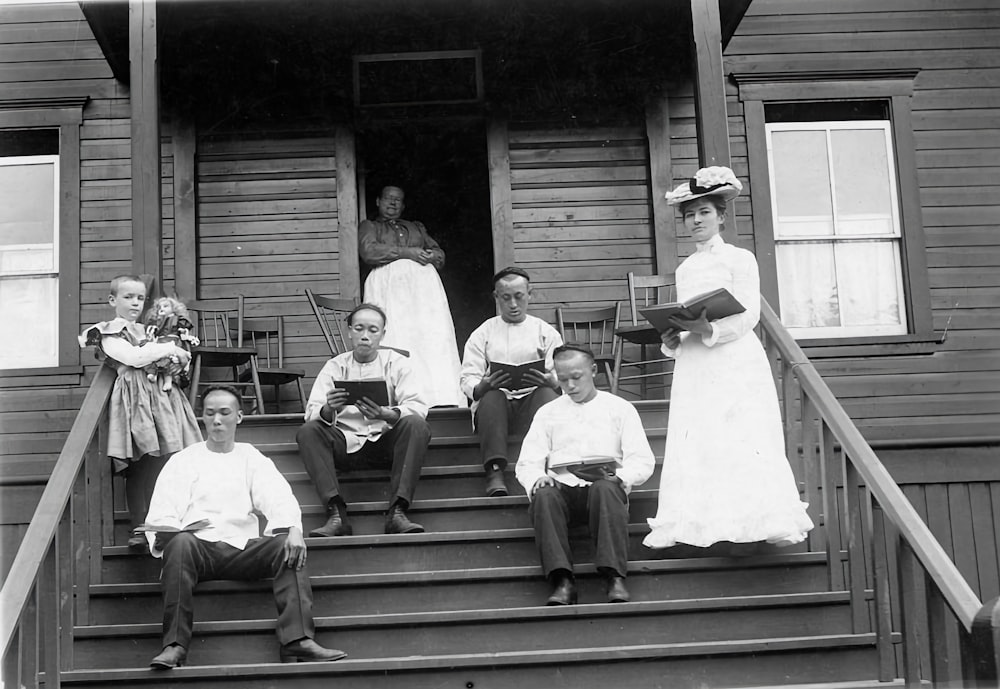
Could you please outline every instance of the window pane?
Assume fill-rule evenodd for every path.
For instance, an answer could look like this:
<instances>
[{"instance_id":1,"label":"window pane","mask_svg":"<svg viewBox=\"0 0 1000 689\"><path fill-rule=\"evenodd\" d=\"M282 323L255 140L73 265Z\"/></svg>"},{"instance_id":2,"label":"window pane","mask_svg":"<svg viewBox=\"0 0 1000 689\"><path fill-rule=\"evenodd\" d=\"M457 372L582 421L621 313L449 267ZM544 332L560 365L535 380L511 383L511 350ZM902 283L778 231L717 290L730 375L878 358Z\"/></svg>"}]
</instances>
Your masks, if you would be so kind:
<instances>
[{"instance_id":1,"label":"window pane","mask_svg":"<svg viewBox=\"0 0 1000 689\"><path fill-rule=\"evenodd\" d=\"M818 131L772 131L771 142L775 196L776 236L806 235L817 236L830 235L833 231L833 221L826 133Z\"/></svg>"},{"instance_id":2,"label":"window pane","mask_svg":"<svg viewBox=\"0 0 1000 689\"><path fill-rule=\"evenodd\" d=\"M17 164L0 164L0 272L55 272L57 259L55 241L56 222L55 217L55 183L56 165L50 158L31 162L30 158L19 158ZM8 162L13 160L8 158L0 162Z\"/></svg>"},{"instance_id":3,"label":"window pane","mask_svg":"<svg viewBox=\"0 0 1000 689\"><path fill-rule=\"evenodd\" d=\"M899 245L894 241L854 241L837 243L836 258L840 296L840 304L845 326L875 325L905 325L905 316L902 305L899 263Z\"/></svg>"},{"instance_id":4,"label":"window pane","mask_svg":"<svg viewBox=\"0 0 1000 689\"><path fill-rule=\"evenodd\" d=\"M0 369L58 366L57 334L58 312L58 278L17 278L0 280L0 322L7 324L5 336L0 339Z\"/></svg>"},{"instance_id":5,"label":"window pane","mask_svg":"<svg viewBox=\"0 0 1000 689\"><path fill-rule=\"evenodd\" d=\"M797 242L793 244L777 244L776 249L781 320L786 327L833 327L841 325L833 245L829 242Z\"/></svg>"},{"instance_id":6,"label":"window pane","mask_svg":"<svg viewBox=\"0 0 1000 689\"><path fill-rule=\"evenodd\" d=\"M880 129L852 129L832 130L831 135L832 160L834 172L836 205L838 218L838 234L893 234L891 183L886 145L887 130Z\"/></svg>"}]
</instances>

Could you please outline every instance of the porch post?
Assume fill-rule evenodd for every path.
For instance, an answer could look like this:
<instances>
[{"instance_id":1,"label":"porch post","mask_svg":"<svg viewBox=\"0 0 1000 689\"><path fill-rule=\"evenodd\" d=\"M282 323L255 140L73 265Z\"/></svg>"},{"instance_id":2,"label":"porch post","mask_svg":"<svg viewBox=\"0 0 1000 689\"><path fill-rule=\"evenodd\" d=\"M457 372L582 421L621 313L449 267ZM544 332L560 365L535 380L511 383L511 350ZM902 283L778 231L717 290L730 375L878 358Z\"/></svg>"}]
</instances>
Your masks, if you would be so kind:
<instances>
[{"instance_id":1,"label":"porch post","mask_svg":"<svg viewBox=\"0 0 1000 689\"><path fill-rule=\"evenodd\" d=\"M155 289L162 289L161 175L160 152L160 117L158 95L156 1L129 0L129 49L130 71L131 138L132 210L132 271L137 274L147 274L155 277Z\"/></svg>"},{"instance_id":2,"label":"porch post","mask_svg":"<svg viewBox=\"0 0 1000 689\"><path fill-rule=\"evenodd\" d=\"M647 106L646 115L646 129L649 149L655 258L655 273L660 275L675 272L678 263L677 240L674 208L666 203L665 193L673 188L673 174L670 138L669 103L665 88L663 94Z\"/></svg>"},{"instance_id":3,"label":"porch post","mask_svg":"<svg viewBox=\"0 0 1000 689\"><path fill-rule=\"evenodd\" d=\"M358 246L359 208L357 177L355 135L353 130L342 124L335 129L335 151L338 215L339 266L339 288L340 298L361 298L360 270Z\"/></svg>"},{"instance_id":4,"label":"porch post","mask_svg":"<svg viewBox=\"0 0 1000 689\"><path fill-rule=\"evenodd\" d=\"M691 9L695 72L695 98L699 159L700 166L731 166L722 54L722 41L719 4L720 0L691 0Z\"/></svg>"}]
</instances>

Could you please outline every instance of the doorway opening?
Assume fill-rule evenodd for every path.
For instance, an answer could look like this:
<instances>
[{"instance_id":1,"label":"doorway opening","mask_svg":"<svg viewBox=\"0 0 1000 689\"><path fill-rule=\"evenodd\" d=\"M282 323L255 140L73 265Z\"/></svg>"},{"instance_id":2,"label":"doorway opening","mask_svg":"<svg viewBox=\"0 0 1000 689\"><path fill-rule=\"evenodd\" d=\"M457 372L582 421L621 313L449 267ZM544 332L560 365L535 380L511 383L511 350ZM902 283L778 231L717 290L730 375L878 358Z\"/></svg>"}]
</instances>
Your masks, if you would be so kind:
<instances>
[{"instance_id":1,"label":"doorway opening","mask_svg":"<svg viewBox=\"0 0 1000 689\"><path fill-rule=\"evenodd\" d=\"M420 221L445 252L445 266L440 275L449 300L460 354L470 333L487 318L496 315L489 282L494 270L491 205L485 127L483 121L439 122L397 120L372 124L359 131L357 143L359 180L363 190L361 216L373 219L377 213L375 201L384 185L400 186L405 192L404 219ZM361 264L362 286L369 270Z\"/></svg>"}]
</instances>

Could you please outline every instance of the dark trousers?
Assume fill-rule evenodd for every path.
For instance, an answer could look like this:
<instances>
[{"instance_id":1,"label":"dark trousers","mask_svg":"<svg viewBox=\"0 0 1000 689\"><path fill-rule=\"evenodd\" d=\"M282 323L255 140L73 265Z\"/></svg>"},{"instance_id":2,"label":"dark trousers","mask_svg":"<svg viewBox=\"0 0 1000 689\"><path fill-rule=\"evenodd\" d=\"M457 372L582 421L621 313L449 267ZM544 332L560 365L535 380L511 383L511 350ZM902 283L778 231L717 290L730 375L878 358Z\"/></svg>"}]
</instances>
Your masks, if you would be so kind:
<instances>
[{"instance_id":1,"label":"dark trousers","mask_svg":"<svg viewBox=\"0 0 1000 689\"><path fill-rule=\"evenodd\" d=\"M279 642L283 645L304 637L314 637L314 624L312 616L312 591L306 568L295 570L286 566L284 552L285 535L251 539L243 551L223 542L205 542L190 533L180 533L173 537L164 548L161 582L164 605L163 628L163 646L178 644L189 649L192 632L194 587L201 581L224 579L252 581L273 577L273 591L278 613L276 631Z\"/></svg>"},{"instance_id":2,"label":"dark trousers","mask_svg":"<svg viewBox=\"0 0 1000 689\"><path fill-rule=\"evenodd\" d=\"M299 430L296 437L301 458L325 507L339 499L340 493L337 470L354 470L391 467L390 505L399 499L411 504L431 435L427 422L418 416L409 415L402 418L376 441L366 441L356 453L347 454L345 434L336 427L315 419L305 423Z\"/></svg>"},{"instance_id":3,"label":"dark trousers","mask_svg":"<svg viewBox=\"0 0 1000 689\"><path fill-rule=\"evenodd\" d=\"M628 497L618 481L599 480L588 486L572 487L559 483L539 489L532 498L529 509L544 574L549 577L555 570L563 569L572 572L572 560L569 539L569 527L586 522L595 545L595 564L599 570L612 570L619 576L626 576L628 551Z\"/></svg>"},{"instance_id":4,"label":"dark trousers","mask_svg":"<svg viewBox=\"0 0 1000 689\"><path fill-rule=\"evenodd\" d=\"M523 434L527 431L536 412L543 405L555 399L558 395L556 391L549 387L539 386L529 395L522 398L509 400L501 390L490 390L481 397L476 412L476 430L479 440L483 465L496 462L503 467L507 465L508 445L508 434Z\"/></svg>"}]
</instances>

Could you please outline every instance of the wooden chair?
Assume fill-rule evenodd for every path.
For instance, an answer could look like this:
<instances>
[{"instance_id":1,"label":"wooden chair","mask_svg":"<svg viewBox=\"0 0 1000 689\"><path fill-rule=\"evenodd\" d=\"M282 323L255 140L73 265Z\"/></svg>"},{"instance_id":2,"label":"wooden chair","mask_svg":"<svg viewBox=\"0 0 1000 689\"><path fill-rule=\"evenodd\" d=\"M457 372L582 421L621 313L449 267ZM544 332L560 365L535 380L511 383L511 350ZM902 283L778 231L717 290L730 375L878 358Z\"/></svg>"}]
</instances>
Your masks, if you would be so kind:
<instances>
[{"instance_id":1,"label":"wooden chair","mask_svg":"<svg viewBox=\"0 0 1000 689\"><path fill-rule=\"evenodd\" d=\"M201 301L189 302L187 305L201 343L192 350L193 370L189 395L191 406L195 409L202 388L212 383L224 382L237 388L246 400L251 400L254 406L250 413L263 413L264 407L261 387L258 371L259 367L256 347L245 344L243 338L244 298L239 294L236 308ZM214 378L209 381L202 381L204 369L220 369L227 372L228 378ZM243 369L248 370L248 377L242 374ZM235 329L230 326L233 321L237 324Z\"/></svg>"},{"instance_id":2,"label":"wooden chair","mask_svg":"<svg viewBox=\"0 0 1000 689\"><path fill-rule=\"evenodd\" d=\"M310 289L305 288L305 293L333 356L340 354L350 349L347 340L347 325L344 318L360 303L356 298L337 298L314 294Z\"/></svg>"},{"instance_id":3,"label":"wooden chair","mask_svg":"<svg viewBox=\"0 0 1000 689\"><path fill-rule=\"evenodd\" d=\"M623 381L640 381L640 397L646 400L649 390L649 379L661 376L665 378L662 386L666 387L666 381L672 374L672 363L662 357L654 358L648 348L653 347L653 352L658 352L661 342L659 333L639 316L638 309L652 304L669 302L674 300L676 280L674 274L644 276L636 275L630 271L627 276L632 325L619 327L616 331L617 344L615 365L616 377L612 392L617 394ZM640 358L636 361L625 361L623 355L626 343L637 345L640 351ZM623 368L634 367L639 369L639 373L623 376Z\"/></svg>"},{"instance_id":4,"label":"wooden chair","mask_svg":"<svg viewBox=\"0 0 1000 689\"><path fill-rule=\"evenodd\" d=\"M556 308L557 325L564 342L585 345L593 351L599 370L605 373L609 389L616 389L615 377L617 369L615 368L617 339L615 333L620 324L621 303L617 301L614 305L594 308L564 308L560 307Z\"/></svg>"},{"instance_id":5,"label":"wooden chair","mask_svg":"<svg viewBox=\"0 0 1000 689\"><path fill-rule=\"evenodd\" d=\"M266 317L244 317L241 326L234 320L230 320L230 332L242 332L245 342L256 349L258 362L257 373L260 385L273 387L276 413L281 413L281 386L290 383L296 384L303 412L305 411L306 397L302 383L305 373L305 369L284 366L284 321L281 315ZM248 366L239 374L242 382L252 381L252 369Z\"/></svg>"}]
</instances>

